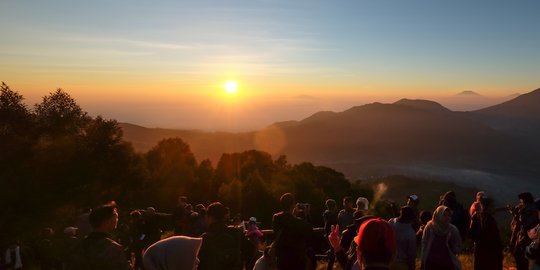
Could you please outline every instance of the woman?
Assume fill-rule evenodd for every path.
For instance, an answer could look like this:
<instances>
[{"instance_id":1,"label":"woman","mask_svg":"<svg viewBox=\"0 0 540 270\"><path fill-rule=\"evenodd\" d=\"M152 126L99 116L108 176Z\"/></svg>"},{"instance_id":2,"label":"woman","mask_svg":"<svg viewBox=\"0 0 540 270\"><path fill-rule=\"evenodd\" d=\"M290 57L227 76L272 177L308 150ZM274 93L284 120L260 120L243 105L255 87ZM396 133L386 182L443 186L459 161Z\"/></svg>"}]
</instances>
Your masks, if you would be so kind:
<instances>
[{"instance_id":1,"label":"woman","mask_svg":"<svg viewBox=\"0 0 540 270\"><path fill-rule=\"evenodd\" d=\"M480 202L481 204L480 212L476 212L473 216L469 233L470 238L474 241L474 269L477 270L487 269L494 270L502 270L503 255L502 251L503 247L496 221L495 220L492 215L494 211L493 206L493 200L488 198L481 198Z\"/></svg>"},{"instance_id":2,"label":"woman","mask_svg":"<svg viewBox=\"0 0 540 270\"><path fill-rule=\"evenodd\" d=\"M197 256L202 243L202 238L193 238L182 236L174 236L157 242L150 246L145 252L143 256L143 262L145 270L190 270L197 269L198 261L199 263Z\"/></svg>"},{"instance_id":3,"label":"woman","mask_svg":"<svg viewBox=\"0 0 540 270\"><path fill-rule=\"evenodd\" d=\"M422 240L422 270L461 270L461 265L456 255L460 251L461 245L461 239L459 231L456 226L451 224L452 212L447 206L439 206L434 212L432 220L425 227Z\"/></svg>"}]
</instances>

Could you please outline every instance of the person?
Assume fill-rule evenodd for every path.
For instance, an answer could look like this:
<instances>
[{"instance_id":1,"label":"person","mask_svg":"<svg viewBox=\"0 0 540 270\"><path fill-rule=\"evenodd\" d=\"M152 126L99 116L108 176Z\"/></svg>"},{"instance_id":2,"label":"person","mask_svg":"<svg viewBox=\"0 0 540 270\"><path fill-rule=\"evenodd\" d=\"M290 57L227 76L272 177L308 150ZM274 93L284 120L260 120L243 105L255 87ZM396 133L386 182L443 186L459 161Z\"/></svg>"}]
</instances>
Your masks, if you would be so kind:
<instances>
[{"instance_id":1,"label":"person","mask_svg":"<svg viewBox=\"0 0 540 270\"><path fill-rule=\"evenodd\" d=\"M5 256L5 261L4 259L5 265L3 266L9 267L5 269L8 269L19 270L26 269L28 268L27 263L22 245L19 241L15 241L6 249Z\"/></svg>"},{"instance_id":2,"label":"person","mask_svg":"<svg viewBox=\"0 0 540 270\"><path fill-rule=\"evenodd\" d=\"M487 197L483 191L479 191L476 195L475 200L471 205L469 211L469 213L471 217L475 215L474 214L478 212L482 212L482 206L481 201L482 199Z\"/></svg>"},{"instance_id":3,"label":"person","mask_svg":"<svg viewBox=\"0 0 540 270\"><path fill-rule=\"evenodd\" d=\"M461 250L461 239L459 231L455 225L451 224L452 212L449 207L442 205L435 210L432 220L425 226L423 233L421 253L421 270L461 270L461 265L456 255Z\"/></svg>"},{"instance_id":4,"label":"person","mask_svg":"<svg viewBox=\"0 0 540 270\"><path fill-rule=\"evenodd\" d=\"M270 254L271 252L272 247L270 246L263 248L263 255L256 261L254 267L251 269L256 270L278 270L275 260L275 258Z\"/></svg>"},{"instance_id":5,"label":"person","mask_svg":"<svg viewBox=\"0 0 540 270\"><path fill-rule=\"evenodd\" d=\"M134 268L138 269L142 268L142 257L143 251L145 247L145 238L146 236L144 232L145 228L143 217L141 211L137 210L130 211L130 220L129 233L131 240L128 249L128 253L133 255L132 263Z\"/></svg>"},{"instance_id":6,"label":"person","mask_svg":"<svg viewBox=\"0 0 540 270\"><path fill-rule=\"evenodd\" d=\"M539 235L540 225L531 230L527 233L532 241L531 242L526 248L525 253L526 253L526 257L530 260L532 264L530 268L530 270L539 270L540 268L540 239Z\"/></svg>"},{"instance_id":7,"label":"person","mask_svg":"<svg viewBox=\"0 0 540 270\"><path fill-rule=\"evenodd\" d=\"M62 266L62 269L65 269L66 265L66 260L67 262L69 256L75 249L81 240L77 238L78 228L70 226L71 227L66 227L63 231L64 234L62 238L59 243L59 258L61 262Z\"/></svg>"},{"instance_id":8,"label":"person","mask_svg":"<svg viewBox=\"0 0 540 270\"><path fill-rule=\"evenodd\" d=\"M206 216L208 227L207 232L202 235L202 244L198 256L199 261L198 270L218 270L222 269L235 270L240 270L243 266L243 255L247 253L246 248L248 247L247 240L244 235L242 230L234 227L226 225L226 220L228 209L222 204L218 202L214 202L208 206Z\"/></svg>"},{"instance_id":9,"label":"person","mask_svg":"<svg viewBox=\"0 0 540 270\"><path fill-rule=\"evenodd\" d=\"M408 205L400 208L400 216L389 220L390 225L394 231L396 239L397 253L395 262L392 266L392 269L397 270L406 269L411 270L415 270L417 245L416 238L416 233L412 225L415 219L414 209Z\"/></svg>"},{"instance_id":10,"label":"person","mask_svg":"<svg viewBox=\"0 0 540 270\"><path fill-rule=\"evenodd\" d=\"M481 206L477 209L472 217L469 232L469 237L474 241L474 270L481 270L486 269L495 270L502 270L503 268L502 261L503 263L503 247L496 221L493 217L494 209L493 204L493 200L485 197L480 199Z\"/></svg>"},{"instance_id":11,"label":"person","mask_svg":"<svg viewBox=\"0 0 540 270\"><path fill-rule=\"evenodd\" d=\"M358 197L356 201L356 206L355 213L359 213L355 215L358 217L358 218L365 215L367 212L369 208L369 201L367 198L363 197Z\"/></svg>"},{"instance_id":12,"label":"person","mask_svg":"<svg viewBox=\"0 0 540 270\"><path fill-rule=\"evenodd\" d=\"M327 238L331 232L331 226L336 225L337 225L338 220L337 219L337 204L334 199L329 199L325 201L326 208L327 208L323 214L324 228L324 234L325 238ZM327 262L327 268L328 270L333 269L333 265L335 260L334 250L330 247L330 248L327 252L328 259Z\"/></svg>"},{"instance_id":13,"label":"person","mask_svg":"<svg viewBox=\"0 0 540 270\"><path fill-rule=\"evenodd\" d=\"M355 262L357 257L356 250L356 244L354 241L362 224L370 220L376 218L371 215L365 215L355 220L355 222L346 229L340 239L340 232L339 224L332 227L330 235L329 234L328 239L333 250L334 250L336 259L340 265L344 269L350 269Z\"/></svg>"},{"instance_id":14,"label":"person","mask_svg":"<svg viewBox=\"0 0 540 270\"><path fill-rule=\"evenodd\" d=\"M460 233L460 236L462 239L466 237L467 233L470 223L470 218L469 213L465 209L457 200L456 194L452 191L449 191L443 195L439 205L443 205L449 207L452 213L451 223L457 227Z\"/></svg>"},{"instance_id":15,"label":"person","mask_svg":"<svg viewBox=\"0 0 540 270\"><path fill-rule=\"evenodd\" d=\"M199 262L197 257L202 244L202 238L193 238L185 236L174 236L159 241L150 246L144 253L143 258L144 270L191 270L196 269Z\"/></svg>"},{"instance_id":16,"label":"person","mask_svg":"<svg viewBox=\"0 0 540 270\"><path fill-rule=\"evenodd\" d=\"M185 234L188 236L195 237L199 237L205 232L207 228L206 219L206 210L205 206L201 204L197 204L194 209L194 212L191 213L190 218L189 224L187 225L187 229Z\"/></svg>"},{"instance_id":17,"label":"person","mask_svg":"<svg viewBox=\"0 0 540 270\"><path fill-rule=\"evenodd\" d=\"M257 219L254 217L250 217L245 234L252 247L247 250L252 251L248 253L250 254L246 254L246 269L253 269L255 263L260 256L258 249L261 244L262 239L264 238L264 234L259 229L257 225Z\"/></svg>"},{"instance_id":18,"label":"person","mask_svg":"<svg viewBox=\"0 0 540 270\"><path fill-rule=\"evenodd\" d=\"M293 211L293 215L298 218L303 220L309 223L311 223L310 213L309 212L309 208L308 204L298 203L297 203Z\"/></svg>"},{"instance_id":19,"label":"person","mask_svg":"<svg viewBox=\"0 0 540 270\"><path fill-rule=\"evenodd\" d=\"M360 212L355 212L354 220L353 224L350 225L346 227L341 234L340 245L343 249L348 250L351 246L357 234L359 228L363 222L369 219L374 218L374 216L370 215L364 215L362 216Z\"/></svg>"},{"instance_id":20,"label":"person","mask_svg":"<svg viewBox=\"0 0 540 270\"><path fill-rule=\"evenodd\" d=\"M275 236L274 246L278 269L306 269L307 263L306 257L310 241L311 241L313 228L309 223L294 216L293 211L295 207L295 199L293 194L289 193L285 193L280 198L280 203L282 211L273 215L272 226Z\"/></svg>"},{"instance_id":21,"label":"person","mask_svg":"<svg viewBox=\"0 0 540 270\"><path fill-rule=\"evenodd\" d=\"M124 248L118 243L112 239L111 233L116 229L118 222L118 215L116 203L111 203L94 208L88 217L93 230L88 236L79 243L69 260L67 264L67 270L78 270L82 269L95 270L133 270L127 259L124 253Z\"/></svg>"},{"instance_id":22,"label":"person","mask_svg":"<svg viewBox=\"0 0 540 270\"><path fill-rule=\"evenodd\" d=\"M419 215L420 219L420 226L416 233L417 239L417 243L420 244L423 236L423 232L428 222L431 221L432 217L432 216L431 212L427 211L421 211Z\"/></svg>"},{"instance_id":23,"label":"person","mask_svg":"<svg viewBox=\"0 0 540 270\"><path fill-rule=\"evenodd\" d=\"M185 196L179 196L177 202L177 207L174 209L173 214L174 231L175 235L183 235L189 220L190 213L189 212L186 208L188 204L188 198Z\"/></svg>"},{"instance_id":24,"label":"person","mask_svg":"<svg viewBox=\"0 0 540 270\"><path fill-rule=\"evenodd\" d=\"M253 243L257 247L261 241L262 237L264 236L260 229L258 228L257 223L257 219L254 217L250 217L246 230L245 234L249 241Z\"/></svg>"},{"instance_id":25,"label":"person","mask_svg":"<svg viewBox=\"0 0 540 270\"><path fill-rule=\"evenodd\" d=\"M159 216L154 207L147 207L143 215L142 214L143 220L143 231L144 237L143 241L144 245L144 249L148 247L161 239L162 232L160 224L160 214Z\"/></svg>"},{"instance_id":26,"label":"person","mask_svg":"<svg viewBox=\"0 0 540 270\"><path fill-rule=\"evenodd\" d=\"M53 228L43 228L42 234L42 238L38 241L37 246L37 258L39 262L40 268L43 270L58 269L60 268L60 264L59 260L56 255L57 247L55 247L56 243L53 242L54 232Z\"/></svg>"},{"instance_id":27,"label":"person","mask_svg":"<svg viewBox=\"0 0 540 270\"><path fill-rule=\"evenodd\" d=\"M415 217L413 221L412 222L412 226L415 231L418 231L421 225L419 218L419 212L418 207L420 203L419 197L417 195L413 194L408 196L407 197L406 205L412 208L413 209L414 217Z\"/></svg>"},{"instance_id":28,"label":"person","mask_svg":"<svg viewBox=\"0 0 540 270\"><path fill-rule=\"evenodd\" d=\"M339 232L339 225L333 227L332 232L328 238L331 244L336 249L336 258L344 270L358 270L362 269L369 270L378 270L389 269L396 252L396 242L395 235L390 225L384 220L380 218L370 218L364 220L358 231L358 235L354 240L354 251L347 253L340 247Z\"/></svg>"},{"instance_id":29,"label":"person","mask_svg":"<svg viewBox=\"0 0 540 270\"><path fill-rule=\"evenodd\" d=\"M343 206L344 207L338 214L338 224L340 228L345 228L349 225L353 224L354 220L353 215L355 211L353 207L353 198L349 196L343 198Z\"/></svg>"},{"instance_id":30,"label":"person","mask_svg":"<svg viewBox=\"0 0 540 270\"><path fill-rule=\"evenodd\" d=\"M525 192L518 195L520 202L516 208L510 209L513 216L512 224L512 233L510 241L510 248L515 260L517 270L525 270L529 268L529 262L525 255L525 248L531 243L531 239L528 237L527 232L535 227L539 223L539 219L534 202L533 194Z\"/></svg>"},{"instance_id":31,"label":"person","mask_svg":"<svg viewBox=\"0 0 540 270\"><path fill-rule=\"evenodd\" d=\"M338 223L337 212L337 205L336 201L332 199L328 199L325 203L326 208L327 208L323 214L324 228L324 232L326 238L329 234L330 234L332 225L336 225Z\"/></svg>"},{"instance_id":32,"label":"person","mask_svg":"<svg viewBox=\"0 0 540 270\"><path fill-rule=\"evenodd\" d=\"M77 218L75 225L78 229L78 237L81 239L85 238L92 230L91 223L90 225L89 219L89 215L92 210L91 208L86 208L82 210L82 212Z\"/></svg>"}]
</instances>

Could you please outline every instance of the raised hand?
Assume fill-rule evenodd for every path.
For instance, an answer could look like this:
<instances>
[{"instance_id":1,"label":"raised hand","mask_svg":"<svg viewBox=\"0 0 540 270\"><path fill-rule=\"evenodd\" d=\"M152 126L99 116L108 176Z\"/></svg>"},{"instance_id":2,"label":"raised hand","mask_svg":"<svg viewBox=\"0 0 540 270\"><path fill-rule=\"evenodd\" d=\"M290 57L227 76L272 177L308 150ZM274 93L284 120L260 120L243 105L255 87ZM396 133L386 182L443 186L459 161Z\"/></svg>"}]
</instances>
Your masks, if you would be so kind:
<instances>
[{"instance_id":1,"label":"raised hand","mask_svg":"<svg viewBox=\"0 0 540 270\"><path fill-rule=\"evenodd\" d=\"M340 244L339 229L339 225L332 225L331 227L331 231L328 237L330 244L335 251L339 251L341 248Z\"/></svg>"}]
</instances>

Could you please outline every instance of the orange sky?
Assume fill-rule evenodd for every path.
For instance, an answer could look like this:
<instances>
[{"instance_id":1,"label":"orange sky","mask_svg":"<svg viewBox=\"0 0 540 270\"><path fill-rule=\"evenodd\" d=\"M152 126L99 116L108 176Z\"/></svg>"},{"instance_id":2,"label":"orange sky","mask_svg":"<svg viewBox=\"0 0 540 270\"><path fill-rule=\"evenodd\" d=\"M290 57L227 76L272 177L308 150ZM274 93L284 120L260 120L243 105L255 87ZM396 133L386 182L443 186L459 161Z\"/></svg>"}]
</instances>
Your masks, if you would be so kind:
<instances>
[{"instance_id":1,"label":"orange sky","mask_svg":"<svg viewBox=\"0 0 540 270\"><path fill-rule=\"evenodd\" d=\"M524 93L540 87L538 72L540 68L539 1L524 1L517 3L495 0L488 5L461 0L448 2L421 0L399 2L377 1L348 1L336 4L325 1L242 1L210 2L157 1L153 3L135 0L127 4L107 1L69 2L53 0L44 5L37 0L0 2L0 37L0 79L25 96L29 105L36 103L45 95L59 87L67 91L91 114L149 126L192 128L216 130L248 130L266 126L276 121L299 120L321 110L341 111L353 106L373 102L391 102L404 98L434 99L453 109L472 109L496 103L517 92ZM463 100L452 100L454 95L465 90L472 90L489 98L464 106L458 105ZM234 96L224 94L223 84L229 80L238 81L240 91Z\"/></svg>"}]
</instances>

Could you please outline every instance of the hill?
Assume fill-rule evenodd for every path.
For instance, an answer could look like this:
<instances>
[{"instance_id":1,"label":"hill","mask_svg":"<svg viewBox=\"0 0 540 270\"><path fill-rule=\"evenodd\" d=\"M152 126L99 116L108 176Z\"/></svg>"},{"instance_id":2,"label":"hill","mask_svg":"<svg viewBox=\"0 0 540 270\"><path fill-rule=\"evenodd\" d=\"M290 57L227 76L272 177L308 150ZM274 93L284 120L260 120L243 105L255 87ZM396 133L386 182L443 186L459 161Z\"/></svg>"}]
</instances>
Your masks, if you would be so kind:
<instances>
[{"instance_id":1,"label":"hill","mask_svg":"<svg viewBox=\"0 0 540 270\"><path fill-rule=\"evenodd\" d=\"M127 123L118 123L122 129L126 140L132 143L136 150L142 152L146 152L156 145L159 141L165 138L176 137L180 137L190 145L191 149L199 161L208 158L215 162L219 159L222 153L240 152L246 150L255 148L252 142L253 133L206 132L193 130L181 130L154 128L148 128Z\"/></svg>"},{"instance_id":2,"label":"hill","mask_svg":"<svg viewBox=\"0 0 540 270\"><path fill-rule=\"evenodd\" d=\"M514 137L519 140L524 140L529 144L540 150L540 143L537 138L540 136L540 88L526 94L520 95L506 102L483 109L471 112L469 117L502 132Z\"/></svg>"},{"instance_id":3,"label":"hill","mask_svg":"<svg viewBox=\"0 0 540 270\"><path fill-rule=\"evenodd\" d=\"M251 149L258 149L271 153L275 157L285 154L292 163L309 160L317 164L330 166L343 172L351 178L389 175L395 173L418 176L446 171L451 179L462 178L463 174L496 175L495 179L509 179L515 176L525 179L537 176L540 169L537 165L540 154L530 143L504 127L531 127L522 129L523 134L534 134L538 117L540 91L536 90L499 105L472 112L454 112L433 101L403 99L391 104L374 103L354 107L341 112L319 112L300 121L279 122L259 131L242 133L210 132L183 130L151 129L122 123L126 140L131 141L139 151L147 151L162 138L179 136L188 143L198 160L209 158L215 163L223 153L238 152Z\"/></svg>"},{"instance_id":4,"label":"hill","mask_svg":"<svg viewBox=\"0 0 540 270\"><path fill-rule=\"evenodd\" d=\"M376 103L355 107L345 111L317 119L309 118L293 125L277 126L285 135L287 142L282 152L294 160L307 159L324 164L350 163L360 168L400 166L413 166L422 164L493 171L501 170L521 170L529 167L530 160L524 157L534 156L524 145L493 129L434 103L422 101L421 102L402 101L392 104L384 104Z\"/></svg>"}]
</instances>

